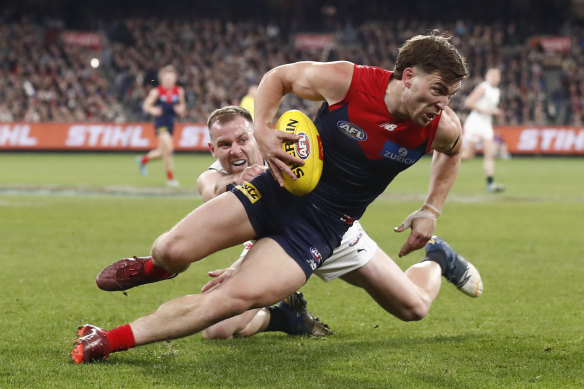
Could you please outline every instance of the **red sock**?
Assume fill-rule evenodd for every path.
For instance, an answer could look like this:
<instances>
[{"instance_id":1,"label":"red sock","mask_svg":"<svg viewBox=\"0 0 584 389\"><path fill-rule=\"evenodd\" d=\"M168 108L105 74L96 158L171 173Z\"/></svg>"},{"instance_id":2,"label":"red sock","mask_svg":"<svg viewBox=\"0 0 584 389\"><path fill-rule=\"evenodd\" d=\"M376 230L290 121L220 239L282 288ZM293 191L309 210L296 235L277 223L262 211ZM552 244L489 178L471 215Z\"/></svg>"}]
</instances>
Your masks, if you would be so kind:
<instances>
[{"instance_id":1,"label":"red sock","mask_svg":"<svg viewBox=\"0 0 584 389\"><path fill-rule=\"evenodd\" d=\"M168 180L172 180L173 178L173 172L171 171L167 171L167 178Z\"/></svg>"},{"instance_id":2,"label":"red sock","mask_svg":"<svg viewBox=\"0 0 584 389\"><path fill-rule=\"evenodd\" d=\"M152 258L150 258L144 265L144 270L146 275L153 279L160 280L161 280L169 278L172 274L167 271L166 270L156 266L153 262Z\"/></svg>"},{"instance_id":3,"label":"red sock","mask_svg":"<svg viewBox=\"0 0 584 389\"><path fill-rule=\"evenodd\" d=\"M136 346L134 336L131 328L129 324L126 324L105 332L109 343L110 348L109 352L125 351Z\"/></svg>"},{"instance_id":4,"label":"red sock","mask_svg":"<svg viewBox=\"0 0 584 389\"><path fill-rule=\"evenodd\" d=\"M148 163L149 159L147 155L144 155L141 160L141 163L144 164Z\"/></svg>"}]
</instances>

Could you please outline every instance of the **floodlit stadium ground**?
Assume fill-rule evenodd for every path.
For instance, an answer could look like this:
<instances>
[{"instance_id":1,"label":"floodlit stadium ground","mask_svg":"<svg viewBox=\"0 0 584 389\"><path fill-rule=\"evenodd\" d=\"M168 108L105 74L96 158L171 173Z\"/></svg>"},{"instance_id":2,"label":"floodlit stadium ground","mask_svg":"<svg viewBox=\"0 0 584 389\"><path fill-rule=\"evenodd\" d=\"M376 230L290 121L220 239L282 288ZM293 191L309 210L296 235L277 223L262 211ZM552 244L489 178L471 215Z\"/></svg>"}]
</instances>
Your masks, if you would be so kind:
<instances>
[{"instance_id":1,"label":"floodlit stadium ground","mask_svg":"<svg viewBox=\"0 0 584 389\"><path fill-rule=\"evenodd\" d=\"M364 292L338 280L327 284L314 276L302 289L309 302L308 309L332 327L336 335L318 339L272 333L241 340L207 341L199 335L113 354L108 362L89 365L73 365L68 358L77 325L89 322L109 329L150 312L167 299L199 291L207 279L206 271L228 266L241 251L238 247L214 254L175 279L130 290L127 294L98 291L94 281L97 272L113 261L126 256L147 254L153 240L201 202L194 185L196 176L211 163L210 155L176 155L176 177L183 187L167 189L161 163L149 165L149 176L141 177L131 154L52 154L0 153L0 388L64 387L79 388L102 387L400 387L583 387L584 343L582 332L584 298L582 236L584 208L584 179L582 158L520 158L498 162L496 179L508 187L504 194L486 194L480 159L465 163L438 224L437 233L477 266L484 278L484 295L476 300L467 297L445 282L428 316L420 322L404 323L384 312ZM370 207L361 224L403 269L423 258L421 250L399 260L396 252L407 237L391 230L422 202L427 186L430 159L426 159L397 178L388 191Z\"/></svg>"}]
</instances>

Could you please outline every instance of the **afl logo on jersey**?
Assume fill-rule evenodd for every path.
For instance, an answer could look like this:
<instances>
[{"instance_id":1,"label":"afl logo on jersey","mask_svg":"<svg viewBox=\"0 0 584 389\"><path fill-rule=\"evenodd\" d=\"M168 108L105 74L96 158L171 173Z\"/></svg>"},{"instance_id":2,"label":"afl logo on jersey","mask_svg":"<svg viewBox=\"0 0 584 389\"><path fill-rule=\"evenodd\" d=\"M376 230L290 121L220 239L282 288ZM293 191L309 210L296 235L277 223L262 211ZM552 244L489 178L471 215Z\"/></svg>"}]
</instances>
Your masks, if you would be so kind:
<instances>
[{"instance_id":1,"label":"afl logo on jersey","mask_svg":"<svg viewBox=\"0 0 584 389\"><path fill-rule=\"evenodd\" d=\"M343 133L349 137L358 141L363 141L367 139L367 135L364 130L354 124L347 121L338 121L337 126Z\"/></svg>"},{"instance_id":2,"label":"afl logo on jersey","mask_svg":"<svg viewBox=\"0 0 584 389\"><path fill-rule=\"evenodd\" d=\"M301 137L297 140L296 145L296 150L298 157L304 160L310 155L310 142L308 137L307 134L303 133L299 133L298 136Z\"/></svg>"}]
</instances>

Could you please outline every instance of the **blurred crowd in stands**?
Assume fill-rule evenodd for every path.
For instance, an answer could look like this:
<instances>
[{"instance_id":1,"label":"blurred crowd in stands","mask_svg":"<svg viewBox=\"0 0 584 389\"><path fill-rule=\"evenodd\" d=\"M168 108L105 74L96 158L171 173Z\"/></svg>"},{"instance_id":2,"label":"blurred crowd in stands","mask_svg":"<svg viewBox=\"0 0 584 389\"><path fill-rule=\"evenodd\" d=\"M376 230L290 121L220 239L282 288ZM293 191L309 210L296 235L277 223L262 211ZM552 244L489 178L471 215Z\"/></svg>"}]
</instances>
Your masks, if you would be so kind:
<instances>
[{"instance_id":1,"label":"blurred crowd in stands","mask_svg":"<svg viewBox=\"0 0 584 389\"><path fill-rule=\"evenodd\" d=\"M498 66L502 71L502 107L506 116L497 124L512 125L582 125L584 101L584 29L570 24L558 26L557 35L571 38L571 46L567 53L546 54L540 45L530 45L530 38L517 24L501 23L481 24L465 22L441 23L401 19L397 21L371 21L354 25L349 22L334 26L331 32L336 42L331 48L314 50L295 48L293 35L304 30L300 25L287 26L253 21L232 22L218 19L197 19L175 22L155 17L137 17L108 21L96 30L101 35L101 47L97 49L65 46L59 34L68 29L62 21L33 22L25 18L0 23L0 121L52 122L93 121L121 122L150 120L141 110L141 105L150 88L157 85L157 71L164 65L173 64L179 72L179 84L185 88L188 111L183 121L204 123L210 111L227 104L238 104L251 85L257 84L266 71L280 64L302 60L344 60L392 69L398 49L407 38L437 28L452 35L453 42L468 60L471 75L453 101L452 106L463 118L467 113L463 106L463 99L482 78L487 67ZM319 105L287 96L281 110L296 108L314 114ZM98 58L101 64L95 68L89 65L91 58Z\"/></svg>"}]
</instances>

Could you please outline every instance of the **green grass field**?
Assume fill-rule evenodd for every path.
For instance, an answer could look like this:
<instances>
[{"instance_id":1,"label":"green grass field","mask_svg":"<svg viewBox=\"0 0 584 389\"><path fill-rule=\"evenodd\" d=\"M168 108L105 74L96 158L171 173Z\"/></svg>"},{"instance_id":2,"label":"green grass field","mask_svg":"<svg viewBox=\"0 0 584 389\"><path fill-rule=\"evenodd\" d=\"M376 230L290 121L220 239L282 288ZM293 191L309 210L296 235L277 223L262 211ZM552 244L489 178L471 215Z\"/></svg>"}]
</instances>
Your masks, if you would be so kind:
<instances>
[{"instance_id":1,"label":"green grass field","mask_svg":"<svg viewBox=\"0 0 584 389\"><path fill-rule=\"evenodd\" d=\"M310 310L330 325L336 335L318 339L272 333L241 340L207 341L199 335L113 354L107 363L75 365L68 360L77 325L89 322L109 329L153 311L160 303L177 296L198 292L207 279L206 271L229 265L241 250L237 247L214 254L174 280L133 289L127 294L102 292L94 285L95 274L113 261L126 256L147 254L153 240L201 202L194 187L195 177L212 162L208 155L176 155L176 176L184 186L176 190L166 188L161 163L151 165L149 177L139 177L132 155L126 154L0 154L0 388L263 387L332 387L336 388L425 387L470 388L497 387L584 387L584 282L583 228L584 204L584 159L522 158L498 162L496 178L508 187L504 194L486 195L480 159L465 163L436 230L480 269L486 290L479 299L470 299L445 282L427 318L413 323L400 322L377 306L364 292L337 280L327 284L315 277L302 288ZM370 208L363 219L363 226L394 259L406 237L391 230L422 202L427 186L429 159L402 174ZM404 269L422 258L421 250L396 261Z\"/></svg>"}]
</instances>

